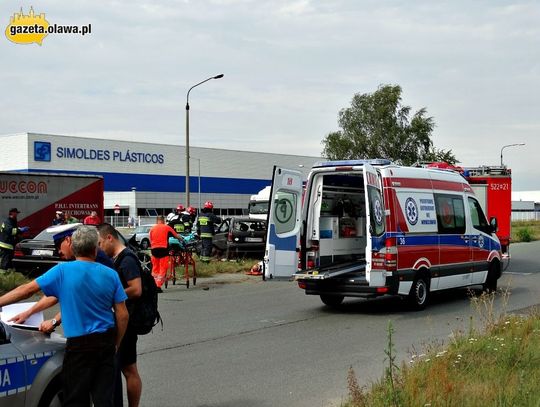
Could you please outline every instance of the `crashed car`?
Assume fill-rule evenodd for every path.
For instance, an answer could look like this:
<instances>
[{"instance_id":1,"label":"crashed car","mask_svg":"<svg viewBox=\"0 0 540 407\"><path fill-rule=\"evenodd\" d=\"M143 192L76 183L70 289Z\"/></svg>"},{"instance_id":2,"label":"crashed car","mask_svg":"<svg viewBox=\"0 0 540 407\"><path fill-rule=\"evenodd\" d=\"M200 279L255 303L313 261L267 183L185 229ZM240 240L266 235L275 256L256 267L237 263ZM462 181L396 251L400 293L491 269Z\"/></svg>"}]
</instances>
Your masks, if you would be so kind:
<instances>
[{"instance_id":1,"label":"crashed car","mask_svg":"<svg viewBox=\"0 0 540 407\"><path fill-rule=\"evenodd\" d=\"M13 327L0 321L0 407L10 407L61 406L63 399L61 373L65 344L65 339L57 334L45 334L39 331Z\"/></svg>"},{"instance_id":2,"label":"crashed car","mask_svg":"<svg viewBox=\"0 0 540 407\"><path fill-rule=\"evenodd\" d=\"M231 217L223 220L216 232L213 238L213 245L216 252L220 253L224 253L227 258L236 257L242 254L248 254L255 257L262 257L265 248L266 234L266 220L243 217Z\"/></svg>"},{"instance_id":3,"label":"crashed car","mask_svg":"<svg viewBox=\"0 0 540 407\"><path fill-rule=\"evenodd\" d=\"M16 244L14 252L13 265L16 271L33 278L38 277L60 262L66 261L60 257L57 249L54 244L53 237L54 233L49 232L45 229L32 239L25 239ZM127 240L122 234L118 232L119 237L126 247L130 248L137 256L144 270L151 271L151 258L149 254L141 251L133 239Z\"/></svg>"}]
</instances>

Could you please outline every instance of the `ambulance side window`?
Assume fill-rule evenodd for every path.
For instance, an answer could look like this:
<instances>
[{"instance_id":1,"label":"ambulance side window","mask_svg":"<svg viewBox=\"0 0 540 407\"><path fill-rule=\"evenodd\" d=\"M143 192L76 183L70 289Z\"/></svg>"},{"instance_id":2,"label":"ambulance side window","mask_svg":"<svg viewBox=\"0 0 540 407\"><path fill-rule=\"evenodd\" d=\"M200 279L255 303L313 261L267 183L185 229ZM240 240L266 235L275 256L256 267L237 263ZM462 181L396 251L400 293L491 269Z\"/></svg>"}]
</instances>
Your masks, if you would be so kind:
<instances>
[{"instance_id":1,"label":"ambulance side window","mask_svg":"<svg viewBox=\"0 0 540 407\"><path fill-rule=\"evenodd\" d=\"M469 197L468 200L470 209L472 224L475 229L482 231L486 233L491 233L491 227L488 223L486 219L482 209L479 203L476 199Z\"/></svg>"},{"instance_id":2,"label":"ambulance side window","mask_svg":"<svg viewBox=\"0 0 540 407\"><path fill-rule=\"evenodd\" d=\"M463 199L461 196L445 194L435 194L436 212L437 216L438 232L441 234L461 234L465 233L465 215Z\"/></svg>"}]
</instances>

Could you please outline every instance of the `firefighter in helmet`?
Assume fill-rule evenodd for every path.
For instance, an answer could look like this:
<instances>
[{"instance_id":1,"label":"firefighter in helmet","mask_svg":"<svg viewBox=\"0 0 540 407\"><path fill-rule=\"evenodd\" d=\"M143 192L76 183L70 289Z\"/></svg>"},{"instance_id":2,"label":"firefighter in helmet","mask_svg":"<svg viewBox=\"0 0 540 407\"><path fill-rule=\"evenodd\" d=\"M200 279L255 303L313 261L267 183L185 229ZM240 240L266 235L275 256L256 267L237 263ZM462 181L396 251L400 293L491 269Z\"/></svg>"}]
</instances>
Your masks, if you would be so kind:
<instances>
[{"instance_id":1,"label":"firefighter in helmet","mask_svg":"<svg viewBox=\"0 0 540 407\"><path fill-rule=\"evenodd\" d=\"M194 207L190 206L187 208L187 212L189 215L189 219L188 221L190 225L191 230L194 231L193 227L195 224L196 217L197 215L197 211Z\"/></svg>"},{"instance_id":2,"label":"firefighter in helmet","mask_svg":"<svg viewBox=\"0 0 540 407\"><path fill-rule=\"evenodd\" d=\"M9 210L9 216L0 226L0 269L6 271L13 268L12 261L14 254L14 245L17 243L22 232L28 231L29 227L18 227L17 216L20 212L16 207Z\"/></svg>"},{"instance_id":3,"label":"firefighter in helmet","mask_svg":"<svg viewBox=\"0 0 540 407\"><path fill-rule=\"evenodd\" d=\"M167 224L169 226L175 230L178 234L184 233L185 230L184 223L182 220L182 215L185 210L184 206L181 204L179 204L174 212L169 213L166 218Z\"/></svg>"},{"instance_id":4,"label":"firefighter in helmet","mask_svg":"<svg viewBox=\"0 0 540 407\"><path fill-rule=\"evenodd\" d=\"M196 225L197 233L202 242L201 261L209 263L212 252L212 239L215 232L214 225L221 223L221 218L220 218L213 214L213 203L210 201L206 201L200 215L198 216Z\"/></svg>"},{"instance_id":5,"label":"firefighter in helmet","mask_svg":"<svg viewBox=\"0 0 540 407\"><path fill-rule=\"evenodd\" d=\"M184 234L188 234L192 232L195 217L196 209L190 206L189 207L185 209L186 210L182 212L181 217L181 221L183 222L184 226Z\"/></svg>"}]
</instances>

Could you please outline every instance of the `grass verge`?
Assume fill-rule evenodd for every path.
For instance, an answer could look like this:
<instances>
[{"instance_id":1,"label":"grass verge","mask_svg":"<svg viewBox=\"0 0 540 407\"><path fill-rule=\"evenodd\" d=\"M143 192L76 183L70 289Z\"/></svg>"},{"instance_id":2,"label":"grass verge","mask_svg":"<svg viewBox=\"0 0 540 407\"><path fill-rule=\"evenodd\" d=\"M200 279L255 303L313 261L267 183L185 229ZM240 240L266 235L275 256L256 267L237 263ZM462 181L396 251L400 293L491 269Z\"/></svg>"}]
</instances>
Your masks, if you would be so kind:
<instances>
[{"instance_id":1,"label":"grass verge","mask_svg":"<svg viewBox=\"0 0 540 407\"><path fill-rule=\"evenodd\" d=\"M540 406L540 389L538 385L540 378L540 312L535 310L525 316L500 314L495 316L493 302L496 294L484 294L479 297L473 297L472 304L478 313L482 324L482 330L473 329L473 318L468 332L454 332L452 342L445 347L433 346L425 354L411 355L411 360L397 367L393 356L393 328L389 324L385 374L383 378L368 387L360 387L352 368L348 371L349 402L343 407L388 406L462 406L466 407L481 406Z\"/></svg>"},{"instance_id":2,"label":"grass verge","mask_svg":"<svg viewBox=\"0 0 540 407\"><path fill-rule=\"evenodd\" d=\"M231 274L248 272L254 264L261 260L256 259L242 258L230 261L222 261L214 257L210 263L201 262L196 256L194 256L197 275L199 277L210 277L219 274ZM181 275L184 271L184 266L175 268L177 275ZM190 275L191 273L191 265L190 267Z\"/></svg>"},{"instance_id":3,"label":"grass verge","mask_svg":"<svg viewBox=\"0 0 540 407\"><path fill-rule=\"evenodd\" d=\"M511 225L511 240L513 243L522 242L529 242L534 240L538 240L540 236L540 221L514 221Z\"/></svg>"},{"instance_id":4,"label":"grass verge","mask_svg":"<svg viewBox=\"0 0 540 407\"><path fill-rule=\"evenodd\" d=\"M19 273L14 271L0 271L0 296L6 293L20 285L28 282L29 280Z\"/></svg>"}]
</instances>

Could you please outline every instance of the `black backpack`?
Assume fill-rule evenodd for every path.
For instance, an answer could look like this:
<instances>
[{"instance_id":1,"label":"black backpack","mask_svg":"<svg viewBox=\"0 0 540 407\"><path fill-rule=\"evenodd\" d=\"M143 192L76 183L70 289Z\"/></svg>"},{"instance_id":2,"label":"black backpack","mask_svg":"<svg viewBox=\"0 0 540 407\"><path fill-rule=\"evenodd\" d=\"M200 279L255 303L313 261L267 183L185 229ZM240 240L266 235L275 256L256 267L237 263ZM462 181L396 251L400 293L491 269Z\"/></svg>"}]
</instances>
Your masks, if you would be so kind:
<instances>
[{"instance_id":1,"label":"black backpack","mask_svg":"<svg viewBox=\"0 0 540 407\"><path fill-rule=\"evenodd\" d=\"M149 270L143 270L137 257L132 251L128 249L121 252L115 261L115 266L121 263L122 259L126 256L130 256L134 258L139 266L142 290L141 296L137 299L132 301L132 305L130 308L129 323L138 335L144 335L150 332L154 326L160 322L163 324L158 308L158 298L157 287L154 279Z\"/></svg>"}]
</instances>

